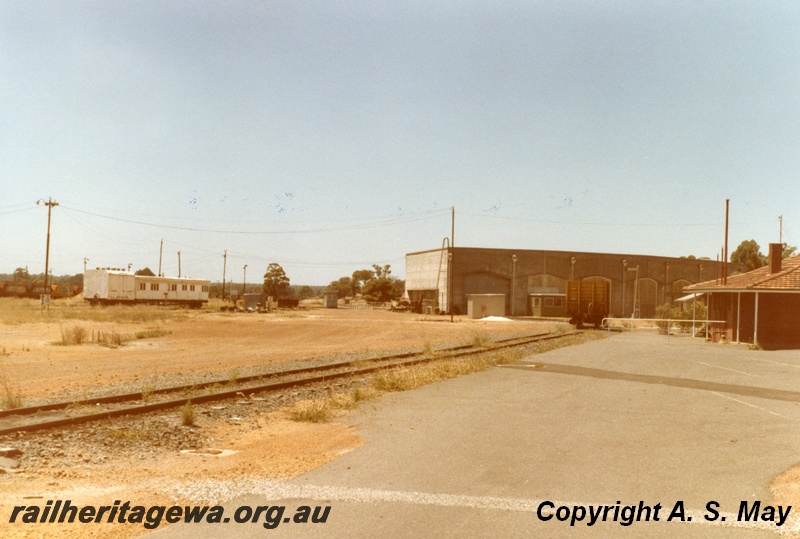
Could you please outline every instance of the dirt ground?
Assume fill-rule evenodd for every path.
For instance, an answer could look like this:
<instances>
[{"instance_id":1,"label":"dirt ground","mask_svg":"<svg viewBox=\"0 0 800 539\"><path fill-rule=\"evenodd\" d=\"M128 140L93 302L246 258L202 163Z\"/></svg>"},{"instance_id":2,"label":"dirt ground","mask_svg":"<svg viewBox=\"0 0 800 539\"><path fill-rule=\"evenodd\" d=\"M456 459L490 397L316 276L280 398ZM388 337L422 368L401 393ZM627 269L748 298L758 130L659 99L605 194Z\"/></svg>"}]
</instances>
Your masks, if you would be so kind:
<instances>
[{"instance_id":1,"label":"dirt ground","mask_svg":"<svg viewBox=\"0 0 800 539\"><path fill-rule=\"evenodd\" d=\"M196 373L217 372L223 380L231 370L296 360L331 358L356 353L375 355L473 343L477 338L494 340L544 332L561 324L541 321L483 322L457 317L453 324L446 318L376 311L318 309L265 314L196 312L174 322L127 324L73 320L0 325L0 367L7 381L19 388L22 399L55 399L112 385L136 387L143 380L159 379L172 386L176 379ZM45 505L47 500L71 500L73 505L112 505L116 499L139 505L171 505L181 501L170 495L175 485L200 479L248 477L291 478L322 465L363 444L344 413L333 423L295 423L280 412L254 413L241 421L221 421L202 416L194 429L202 431L206 446L189 451L169 450L137 455L117 452L102 445L75 449L74 437L85 436L84 430L71 434L73 441L62 443L57 433L45 443L52 445L53 460L36 467L25 466L25 454L19 471L0 474L0 534L4 536L56 537L132 537L148 531L137 525L102 524L84 525L10 525L8 521L13 505ZM88 334L113 331L128 335L156 325L168 333L160 337L138 340L113 348L94 343L71 346L56 345L65 330L82 325ZM119 432L135 437L137 431L117 422ZM187 429L176 422L164 428Z\"/></svg>"},{"instance_id":2,"label":"dirt ground","mask_svg":"<svg viewBox=\"0 0 800 539\"><path fill-rule=\"evenodd\" d=\"M557 324L538 321L484 322L457 317L452 325L446 317L427 317L405 313L335 309L317 309L308 311L287 311L265 314L243 313L192 313L183 321L137 324L101 323L76 320L0 326L0 363L9 379L20 386L24 398L42 398L58 396L66 387L73 390L105 386L165 375L176 375L197 372L219 372L222 378L233 369L300 360L329 357L355 352L383 353L469 343L479 336L498 339L546 331ZM81 325L89 335L97 332L129 334L156 326L170 333L161 337L134 341L115 349L91 343L78 346L58 346L51 344L60 340L63 331Z\"/></svg>"}]
</instances>

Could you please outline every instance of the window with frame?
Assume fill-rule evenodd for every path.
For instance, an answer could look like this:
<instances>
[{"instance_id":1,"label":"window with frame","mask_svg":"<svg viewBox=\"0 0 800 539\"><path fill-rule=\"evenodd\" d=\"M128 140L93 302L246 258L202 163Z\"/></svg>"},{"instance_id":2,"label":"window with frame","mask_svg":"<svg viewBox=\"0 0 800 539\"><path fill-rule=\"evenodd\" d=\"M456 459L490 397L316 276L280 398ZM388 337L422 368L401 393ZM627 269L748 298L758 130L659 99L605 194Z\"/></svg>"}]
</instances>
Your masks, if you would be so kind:
<instances>
[{"instance_id":1,"label":"window with frame","mask_svg":"<svg viewBox=\"0 0 800 539\"><path fill-rule=\"evenodd\" d=\"M146 283L142 282L143 283L139 283L139 290L146 290Z\"/></svg>"},{"instance_id":2,"label":"window with frame","mask_svg":"<svg viewBox=\"0 0 800 539\"><path fill-rule=\"evenodd\" d=\"M170 291L177 291L177 284L171 284L170 287Z\"/></svg>"},{"instance_id":3,"label":"window with frame","mask_svg":"<svg viewBox=\"0 0 800 539\"><path fill-rule=\"evenodd\" d=\"M561 298L554 298L554 306L557 307L562 307L563 305L563 299Z\"/></svg>"},{"instance_id":4,"label":"window with frame","mask_svg":"<svg viewBox=\"0 0 800 539\"><path fill-rule=\"evenodd\" d=\"M187 291L188 287L188 285L184 284L182 286L182 291Z\"/></svg>"},{"instance_id":5,"label":"window with frame","mask_svg":"<svg viewBox=\"0 0 800 539\"><path fill-rule=\"evenodd\" d=\"M158 291L159 289L159 283L151 283L150 286L150 290L153 291Z\"/></svg>"},{"instance_id":6,"label":"window with frame","mask_svg":"<svg viewBox=\"0 0 800 539\"><path fill-rule=\"evenodd\" d=\"M554 298L545 298L545 306L548 307L553 307L554 303Z\"/></svg>"},{"instance_id":7,"label":"window with frame","mask_svg":"<svg viewBox=\"0 0 800 539\"><path fill-rule=\"evenodd\" d=\"M206 285L203 285L202 288L202 292L208 292L208 288L210 288Z\"/></svg>"}]
</instances>

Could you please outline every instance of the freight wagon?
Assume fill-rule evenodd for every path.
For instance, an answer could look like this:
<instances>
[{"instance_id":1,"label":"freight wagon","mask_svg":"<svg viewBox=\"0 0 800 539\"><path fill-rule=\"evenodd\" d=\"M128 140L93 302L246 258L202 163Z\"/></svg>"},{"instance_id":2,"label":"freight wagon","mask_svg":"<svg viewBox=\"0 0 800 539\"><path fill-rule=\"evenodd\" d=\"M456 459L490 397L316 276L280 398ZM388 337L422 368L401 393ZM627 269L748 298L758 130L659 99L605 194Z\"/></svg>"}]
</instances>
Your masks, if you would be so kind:
<instances>
[{"instance_id":1,"label":"freight wagon","mask_svg":"<svg viewBox=\"0 0 800 539\"><path fill-rule=\"evenodd\" d=\"M584 324L593 324L596 328L600 326L602 320L608 316L610 310L609 306L610 296L610 284L606 281L571 280L567 282L566 293L567 313L570 317L570 322L578 328L582 328Z\"/></svg>"},{"instance_id":2,"label":"freight wagon","mask_svg":"<svg viewBox=\"0 0 800 539\"><path fill-rule=\"evenodd\" d=\"M92 305L115 304L172 304L181 305L198 308L208 301L209 281L201 279L163 277L135 275L123 269L111 268L98 268L93 270L87 270L84 275L84 299Z\"/></svg>"},{"instance_id":3,"label":"freight wagon","mask_svg":"<svg viewBox=\"0 0 800 539\"><path fill-rule=\"evenodd\" d=\"M0 297L25 297L38 299L46 290L43 283L0 281ZM48 285L49 293L53 299L72 297L80 293L81 288L77 286L59 285Z\"/></svg>"}]
</instances>

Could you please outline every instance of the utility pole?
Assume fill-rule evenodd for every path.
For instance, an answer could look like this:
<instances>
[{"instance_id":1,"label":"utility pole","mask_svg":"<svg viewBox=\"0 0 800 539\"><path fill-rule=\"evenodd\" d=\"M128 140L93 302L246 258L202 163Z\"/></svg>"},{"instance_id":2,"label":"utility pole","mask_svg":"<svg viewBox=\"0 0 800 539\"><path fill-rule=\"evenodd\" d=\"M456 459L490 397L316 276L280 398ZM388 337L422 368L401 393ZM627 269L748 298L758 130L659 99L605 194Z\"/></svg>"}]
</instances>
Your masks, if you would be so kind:
<instances>
[{"instance_id":1,"label":"utility pole","mask_svg":"<svg viewBox=\"0 0 800 539\"><path fill-rule=\"evenodd\" d=\"M223 266L223 270L222 291L222 299L224 302L225 298L225 282L226 268L227 254L227 250L224 251L223 259L224 261Z\"/></svg>"},{"instance_id":2,"label":"utility pole","mask_svg":"<svg viewBox=\"0 0 800 539\"><path fill-rule=\"evenodd\" d=\"M50 198L49 197L47 202L44 202L43 199L37 200L37 205L41 202L48 207L47 239L46 244L46 259L45 263L44 286L45 293L47 293L48 286L49 256L50 235L51 215L51 211L53 207L60 205L55 201Z\"/></svg>"},{"instance_id":3,"label":"utility pole","mask_svg":"<svg viewBox=\"0 0 800 539\"><path fill-rule=\"evenodd\" d=\"M453 276L454 244L454 224L455 220L454 205L451 209L451 229L450 252L448 256L448 287L449 291L448 298L448 306L450 313L450 322L453 323L453 281L452 283Z\"/></svg>"},{"instance_id":4,"label":"utility pole","mask_svg":"<svg viewBox=\"0 0 800 539\"><path fill-rule=\"evenodd\" d=\"M158 277L162 277L162 269L163 249L163 240L162 238L160 245L159 266L158 273Z\"/></svg>"},{"instance_id":5,"label":"utility pole","mask_svg":"<svg viewBox=\"0 0 800 539\"><path fill-rule=\"evenodd\" d=\"M179 251L177 251L178 259L178 278L181 278L181 252Z\"/></svg>"},{"instance_id":6,"label":"utility pole","mask_svg":"<svg viewBox=\"0 0 800 539\"><path fill-rule=\"evenodd\" d=\"M244 302L244 295L246 291L246 274L247 264L244 264L243 269L243 287L242 296Z\"/></svg>"},{"instance_id":7,"label":"utility pole","mask_svg":"<svg viewBox=\"0 0 800 539\"><path fill-rule=\"evenodd\" d=\"M782 215L780 215L779 218L779 226L780 228L779 239L780 237L779 241L781 244L781 245L783 244L782 239Z\"/></svg>"},{"instance_id":8,"label":"utility pole","mask_svg":"<svg viewBox=\"0 0 800 539\"><path fill-rule=\"evenodd\" d=\"M727 284L728 270L728 239L729 217L729 199L726 199L726 209L725 232L724 257L723 260L723 279L722 283L723 285Z\"/></svg>"},{"instance_id":9,"label":"utility pole","mask_svg":"<svg viewBox=\"0 0 800 539\"><path fill-rule=\"evenodd\" d=\"M84 258L83 262L84 268L84 275L85 275L87 267L87 263L89 259L85 257Z\"/></svg>"}]
</instances>

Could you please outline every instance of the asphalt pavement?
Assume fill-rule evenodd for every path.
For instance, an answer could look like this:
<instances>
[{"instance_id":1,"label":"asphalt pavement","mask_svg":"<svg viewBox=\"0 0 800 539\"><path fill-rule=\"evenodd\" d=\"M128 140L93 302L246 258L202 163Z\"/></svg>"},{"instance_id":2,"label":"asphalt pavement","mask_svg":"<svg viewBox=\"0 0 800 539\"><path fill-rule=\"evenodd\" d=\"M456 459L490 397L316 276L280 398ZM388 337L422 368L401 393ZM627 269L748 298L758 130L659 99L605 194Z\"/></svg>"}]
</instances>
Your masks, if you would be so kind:
<instances>
[{"instance_id":1,"label":"asphalt pavement","mask_svg":"<svg viewBox=\"0 0 800 539\"><path fill-rule=\"evenodd\" d=\"M366 441L363 446L314 471L288 481L258 480L203 485L225 494L225 524L173 524L152 535L159 537L672 537L764 537L791 536L800 529L800 506L788 510L773 504L769 482L800 461L800 351L764 352L742 346L705 343L700 339L627 332L605 339L532 356L521 362L370 401L347 417ZM330 507L324 522L303 521L305 507L318 508L317 521ZM257 506L267 507L251 522L238 524Z\"/></svg>"}]
</instances>

